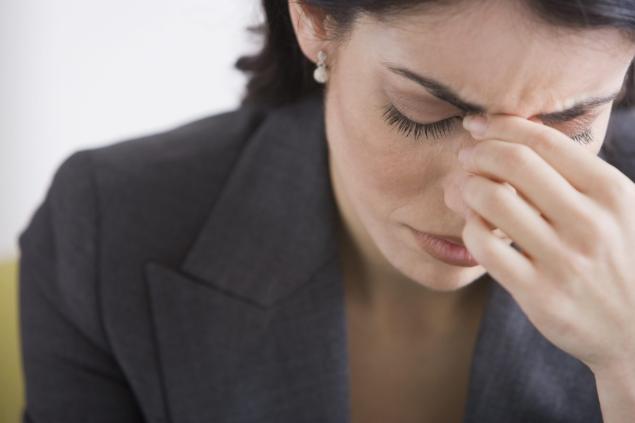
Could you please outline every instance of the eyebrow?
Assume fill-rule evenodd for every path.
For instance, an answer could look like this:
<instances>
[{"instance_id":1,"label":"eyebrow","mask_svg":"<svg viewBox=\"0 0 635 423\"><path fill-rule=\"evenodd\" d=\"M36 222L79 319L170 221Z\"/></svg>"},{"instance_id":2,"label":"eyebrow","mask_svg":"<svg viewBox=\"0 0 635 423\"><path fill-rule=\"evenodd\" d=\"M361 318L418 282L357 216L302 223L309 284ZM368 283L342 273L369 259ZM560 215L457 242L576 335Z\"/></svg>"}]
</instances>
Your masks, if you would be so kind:
<instances>
[{"instance_id":1,"label":"eyebrow","mask_svg":"<svg viewBox=\"0 0 635 423\"><path fill-rule=\"evenodd\" d=\"M417 83L433 95L442 100L453 105L468 114L472 113L476 114L487 113L487 107L464 100L450 88L446 85L429 77L423 76L404 68L396 66L388 62L382 62L389 70ZM593 109L599 106L610 102L616 99L620 95L621 90L612 94L601 97L593 97L580 101L568 109L556 112L546 113L534 115L545 123L550 124L567 122L586 114Z\"/></svg>"}]
</instances>

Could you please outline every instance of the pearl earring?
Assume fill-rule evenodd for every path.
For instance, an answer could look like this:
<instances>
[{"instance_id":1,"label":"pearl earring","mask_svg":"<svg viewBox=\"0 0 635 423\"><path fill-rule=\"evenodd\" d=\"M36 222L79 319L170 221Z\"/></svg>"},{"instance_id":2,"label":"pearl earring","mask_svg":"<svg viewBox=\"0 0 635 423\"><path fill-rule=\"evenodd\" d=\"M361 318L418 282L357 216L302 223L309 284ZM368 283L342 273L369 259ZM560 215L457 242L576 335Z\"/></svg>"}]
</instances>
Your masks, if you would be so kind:
<instances>
[{"instance_id":1,"label":"pearl earring","mask_svg":"<svg viewBox=\"0 0 635 423\"><path fill-rule=\"evenodd\" d=\"M315 80L319 83L325 83L328 79L328 73L326 67L325 61L327 56L322 50L320 50L317 57L318 61L317 66L314 71L313 76Z\"/></svg>"}]
</instances>

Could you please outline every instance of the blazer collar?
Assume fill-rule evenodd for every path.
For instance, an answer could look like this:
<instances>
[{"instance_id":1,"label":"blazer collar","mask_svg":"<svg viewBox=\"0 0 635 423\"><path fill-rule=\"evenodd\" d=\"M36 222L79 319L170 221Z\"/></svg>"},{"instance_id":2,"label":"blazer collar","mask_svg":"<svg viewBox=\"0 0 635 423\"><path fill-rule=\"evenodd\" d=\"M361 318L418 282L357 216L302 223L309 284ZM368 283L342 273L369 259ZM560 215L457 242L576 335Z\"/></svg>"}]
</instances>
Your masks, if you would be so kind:
<instances>
[{"instance_id":1,"label":"blazer collar","mask_svg":"<svg viewBox=\"0 0 635 423\"><path fill-rule=\"evenodd\" d=\"M311 95L294 103L273 110L247 143L200 234L183 262L182 270L203 281L262 305L267 306L309 281L312 274L336 252L336 228L338 216L328 171L328 152L324 128L323 100L321 95Z\"/></svg>"}]
</instances>

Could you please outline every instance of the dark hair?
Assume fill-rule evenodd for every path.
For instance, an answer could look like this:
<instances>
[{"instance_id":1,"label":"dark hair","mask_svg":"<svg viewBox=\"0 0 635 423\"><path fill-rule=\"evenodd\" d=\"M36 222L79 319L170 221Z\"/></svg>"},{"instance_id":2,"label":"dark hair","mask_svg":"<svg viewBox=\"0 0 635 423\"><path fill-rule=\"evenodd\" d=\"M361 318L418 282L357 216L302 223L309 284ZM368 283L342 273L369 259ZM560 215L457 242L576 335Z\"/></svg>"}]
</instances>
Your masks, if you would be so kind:
<instances>
[{"instance_id":1,"label":"dark hair","mask_svg":"<svg viewBox=\"0 0 635 423\"><path fill-rule=\"evenodd\" d=\"M264 37L263 47L257 54L239 57L234 66L249 75L247 86L240 104L254 104L260 106L279 106L324 89L324 85L315 82L312 75L315 64L305 57L298 44L291 21L287 0L263 0L262 4L266 20L260 25L247 29ZM597 28L605 27L618 29L635 42L635 0L524 0L537 17L553 25L574 29ZM402 13L407 9L425 6L457 4L457 1L439 0L295 0L323 11L335 24L335 30L338 35L346 33L360 13L373 14L380 17ZM626 76L621 94L614 104L614 108L628 108L635 104L635 70L632 62Z\"/></svg>"}]
</instances>

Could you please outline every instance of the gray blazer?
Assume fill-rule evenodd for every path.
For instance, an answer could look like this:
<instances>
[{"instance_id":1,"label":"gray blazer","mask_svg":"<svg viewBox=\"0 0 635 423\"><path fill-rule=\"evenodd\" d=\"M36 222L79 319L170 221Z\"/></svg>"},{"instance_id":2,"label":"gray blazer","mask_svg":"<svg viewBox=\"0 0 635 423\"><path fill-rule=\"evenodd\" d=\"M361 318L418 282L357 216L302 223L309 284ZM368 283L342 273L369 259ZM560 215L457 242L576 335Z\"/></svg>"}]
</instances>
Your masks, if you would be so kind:
<instances>
[{"instance_id":1,"label":"gray blazer","mask_svg":"<svg viewBox=\"0 0 635 423\"><path fill-rule=\"evenodd\" d=\"M277 109L240 108L201 119L164 132L74 152L57 169L45 197L19 237L20 257L19 289L22 350L26 383L24 422L89 422L346 423L350 419L344 302L336 239L338 216L328 174L322 99L314 96ZM535 329L508 293L486 273L490 294L472 362L465 422L601 422L601 415L593 375L585 365L552 345ZM627 115L614 127L634 145L632 117Z\"/></svg>"}]
</instances>

